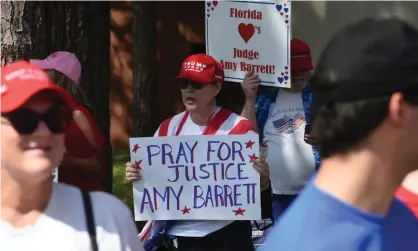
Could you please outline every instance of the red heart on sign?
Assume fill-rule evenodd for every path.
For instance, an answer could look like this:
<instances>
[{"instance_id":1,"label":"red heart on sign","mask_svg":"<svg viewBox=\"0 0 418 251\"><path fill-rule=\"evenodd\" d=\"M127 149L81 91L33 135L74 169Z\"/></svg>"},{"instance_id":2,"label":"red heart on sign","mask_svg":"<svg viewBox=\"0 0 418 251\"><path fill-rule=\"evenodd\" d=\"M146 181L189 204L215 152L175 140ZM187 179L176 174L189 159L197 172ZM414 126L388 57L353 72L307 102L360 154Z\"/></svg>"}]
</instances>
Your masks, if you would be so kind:
<instances>
[{"instance_id":1,"label":"red heart on sign","mask_svg":"<svg viewBox=\"0 0 418 251\"><path fill-rule=\"evenodd\" d=\"M284 76L284 74L285 73L281 72L281 75Z\"/></svg>"},{"instance_id":2,"label":"red heart on sign","mask_svg":"<svg viewBox=\"0 0 418 251\"><path fill-rule=\"evenodd\" d=\"M214 7L211 7L212 11L214 10Z\"/></svg>"},{"instance_id":3,"label":"red heart on sign","mask_svg":"<svg viewBox=\"0 0 418 251\"><path fill-rule=\"evenodd\" d=\"M219 1L214 1L212 2L215 7L217 6L218 2Z\"/></svg>"},{"instance_id":4,"label":"red heart on sign","mask_svg":"<svg viewBox=\"0 0 418 251\"><path fill-rule=\"evenodd\" d=\"M255 28L252 24L248 24L241 23L238 27L238 31L240 35L246 43L249 41L254 34L255 30Z\"/></svg>"},{"instance_id":5,"label":"red heart on sign","mask_svg":"<svg viewBox=\"0 0 418 251\"><path fill-rule=\"evenodd\" d=\"M284 16L287 18L288 18L288 15Z\"/></svg>"},{"instance_id":6,"label":"red heart on sign","mask_svg":"<svg viewBox=\"0 0 418 251\"><path fill-rule=\"evenodd\" d=\"M280 12L280 15L283 16L283 12Z\"/></svg>"}]
</instances>

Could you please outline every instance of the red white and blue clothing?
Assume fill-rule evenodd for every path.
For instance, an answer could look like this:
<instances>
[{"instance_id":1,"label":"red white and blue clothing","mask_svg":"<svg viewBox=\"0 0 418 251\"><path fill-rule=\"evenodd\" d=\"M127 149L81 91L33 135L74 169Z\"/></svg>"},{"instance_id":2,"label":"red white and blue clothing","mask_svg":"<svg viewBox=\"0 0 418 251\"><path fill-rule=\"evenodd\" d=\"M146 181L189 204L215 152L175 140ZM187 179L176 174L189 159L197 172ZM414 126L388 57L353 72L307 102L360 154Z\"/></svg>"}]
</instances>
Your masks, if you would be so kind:
<instances>
[{"instance_id":1,"label":"red white and blue clothing","mask_svg":"<svg viewBox=\"0 0 418 251\"><path fill-rule=\"evenodd\" d=\"M273 195L273 218L277 219L281 214L291 203L296 196L308 182L319 166L320 162L319 153L315 148L304 141L305 126L310 123L310 108L312 101L312 93L308 86L300 92L290 92L279 88L263 86L257 96L256 107L256 113L257 123L260 130L260 142L267 147L267 161L270 167L270 178Z\"/></svg>"}]
</instances>

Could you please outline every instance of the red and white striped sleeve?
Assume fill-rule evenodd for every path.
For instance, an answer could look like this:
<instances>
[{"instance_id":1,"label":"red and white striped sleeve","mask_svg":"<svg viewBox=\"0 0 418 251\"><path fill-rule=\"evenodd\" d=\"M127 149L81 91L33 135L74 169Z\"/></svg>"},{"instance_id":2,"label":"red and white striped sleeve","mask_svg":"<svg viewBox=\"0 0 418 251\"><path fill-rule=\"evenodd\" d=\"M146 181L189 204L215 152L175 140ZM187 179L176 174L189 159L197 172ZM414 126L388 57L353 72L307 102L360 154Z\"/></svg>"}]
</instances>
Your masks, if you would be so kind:
<instances>
[{"instance_id":1,"label":"red and white striped sleeve","mask_svg":"<svg viewBox=\"0 0 418 251\"><path fill-rule=\"evenodd\" d=\"M252 133L256 133L256 129L255 128L249 120L245 119L241 119L230 132L229 134L231 135Z\"/></svg>"}]
</instances>

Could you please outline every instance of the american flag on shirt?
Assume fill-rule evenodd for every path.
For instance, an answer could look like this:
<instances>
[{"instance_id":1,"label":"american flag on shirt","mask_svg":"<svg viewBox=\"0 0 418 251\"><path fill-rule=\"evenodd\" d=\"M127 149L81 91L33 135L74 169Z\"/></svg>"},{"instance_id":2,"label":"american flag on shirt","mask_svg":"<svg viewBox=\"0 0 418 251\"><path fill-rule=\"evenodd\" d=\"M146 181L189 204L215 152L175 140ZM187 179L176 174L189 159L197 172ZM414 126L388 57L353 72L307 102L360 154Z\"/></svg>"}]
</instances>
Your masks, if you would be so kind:
<instances>
[{"instance_id":1,"label":"american flag on shirt","mask_svg":"<svg viewBox=\"0 0 418 251\"><path fill-rule=\"evenodd\" d=\"M274 127L276 128L279 133L282 133L287 131L291 129L292 127L292 122L290 117L286 116L284 116L284 117L273 122Z\"/></svg>"},{"instance_id":2,"label":"american flag on shirt","mask_svg":"<svg viewBox=\"0 0 418 251\"><path fill-rule=\"evenodd\" d=\"M302 113L298 113L294 116L293 121L293 125L292 129L295 130L299 128L302 124L306 124L305 118Z\"/></svg>"},{"instance_id":3,"label":"american flag on shirt","mask_svg":"<svg viewBox=\"0 0 418 251\"><path fill-rule=\"evenodd\" d=\"M283 133L291 130L293 131L299 128L302 124L306 123L304 116L300 113L297 113L292 117L285 115L284 117L273 122L274 127L277 129L278 133Z\"/></svg>"}]
</instances>

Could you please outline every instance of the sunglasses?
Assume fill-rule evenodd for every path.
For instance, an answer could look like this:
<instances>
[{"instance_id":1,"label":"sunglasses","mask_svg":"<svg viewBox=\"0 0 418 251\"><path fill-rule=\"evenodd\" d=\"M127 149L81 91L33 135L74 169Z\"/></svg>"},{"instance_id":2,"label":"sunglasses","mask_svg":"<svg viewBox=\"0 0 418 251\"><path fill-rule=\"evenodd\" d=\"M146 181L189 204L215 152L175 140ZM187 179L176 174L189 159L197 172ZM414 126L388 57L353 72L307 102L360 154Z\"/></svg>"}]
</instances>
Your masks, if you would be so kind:
<instances>
[{"instance_id":1,"label":"sunglasses","mask_svg":"<svg viewBox=\"0 0 418 251\"><path fill-rule=\"evenodd\" d=\"M204 84L192 81L181 81L180 84L180 88L183 89L187 89L189 85L190 85L192 89L197 90L198 90L202 89Z\"/></svg>"},{"instance_id":2,"label":"sunglasses","mask_svg":"<svg viewBox=\"0 0 418 251\"><path fill-rule=\"evenodd\" d=\"M7 114L1 114L5 117L10 121L10 123L18 133L24 135L33 133L36 129L41 121L43 121L52 133L56 134L65 133L70 123L72 118L72 114L70 110L59 107L52 107L46 112L42 114L27 108L22 108Z\"/></svg>"}]
</instances>

